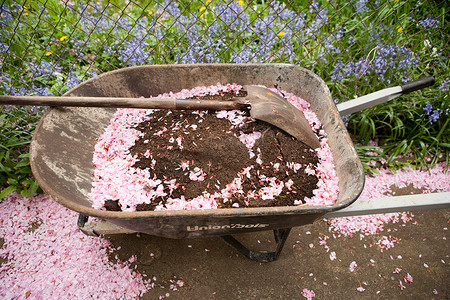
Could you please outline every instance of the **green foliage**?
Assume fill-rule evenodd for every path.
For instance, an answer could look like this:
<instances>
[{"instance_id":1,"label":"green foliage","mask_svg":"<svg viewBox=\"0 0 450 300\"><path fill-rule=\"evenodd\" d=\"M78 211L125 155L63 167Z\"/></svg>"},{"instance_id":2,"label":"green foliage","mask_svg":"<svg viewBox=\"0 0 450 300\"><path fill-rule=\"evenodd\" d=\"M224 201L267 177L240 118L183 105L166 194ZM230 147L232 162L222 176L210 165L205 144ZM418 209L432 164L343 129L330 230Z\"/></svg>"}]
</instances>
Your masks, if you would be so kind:
<instances>
[{"instance_id":1,"label":"green foliage","mask_svg":"<svg viewBox=\"0 0 450 300\"><path fill-rule=\"evenodd\" d=\"M9 108L0 108L0 187L5 187L0 190L0 199L14 191L26 197L30 197L33 193L41 191L37 183L32 176L29 159L28 148L31 141L31 137L30 133L33 131L37 118L29 113L26 109L13 109Z\"/></svg>"},{"instance_id":2,"label":"green foliage","mask_svg":"<svg viewBox=\"0 0 450 300\"><path fill-rule=\"evenodd\" d=\"M448 115L450 100L447 92L440 92L439 87L435 86L415 93L390 102L364 111L351 117L348 126L361 144L366 145L370 140L378 139L384 157L388 164L393 164L399 155L412 154L416 165L431 167L439 161L449 161L450 155L450 127ZM427 108L440 113L433 116L427 113Z\"/></svg>"}]
</instances>

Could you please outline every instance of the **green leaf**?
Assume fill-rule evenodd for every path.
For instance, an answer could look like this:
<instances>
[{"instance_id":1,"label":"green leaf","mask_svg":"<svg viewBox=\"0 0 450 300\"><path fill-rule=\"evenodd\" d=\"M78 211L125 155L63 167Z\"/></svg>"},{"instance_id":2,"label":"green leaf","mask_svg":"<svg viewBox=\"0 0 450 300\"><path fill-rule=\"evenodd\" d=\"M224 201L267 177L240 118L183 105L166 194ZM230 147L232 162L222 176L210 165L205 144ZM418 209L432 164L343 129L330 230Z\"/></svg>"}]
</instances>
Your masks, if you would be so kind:
<instances>
[{"instance_id":1,"label":"green leaf","mask_svg":"<svg viewBox=\"0 0 450 300\"><path fill-rule=\"evenodd\" d=\"M27 166L31 165L30 164L29 160L27 159L25 160L23 160L19 162L14 166L17 168L21 168Z\"/></svg>"},{"instance_id":2,"label":"green leaf","mask_svg":"<svg viewBox=\"0 0 450 300\"><path fill-rule=\"evenodd\" d=\"M19 169L14 172L14 174L31 174L32 172L30 167L23 167Z\"/></svg>"},{"instance_id":3,"label":"green leaf","mask_svg":"<svg viewBox=\"0 0 450 300\"><path fill-rule=\"evenodd\" d=\"M39 186L37 182L35 180L31 185L29 189L29 192L32 194L36 193L39 188Z\"/></svg>"},{"instance_id":4,"label":"green leaf","mask_svg":"<svg viewBox=\"0 0 450 300\"><path fill-rule=\"evenodd\" d=\"M25 187L21 192L20 190L20 194L24 197L27 198L31 196L31 195L27 189Z\"/></svg>"},{"instance_id":5,"label":"green leaf","mask_svg":"<svg viewBox=\"0 0 450 300\"><path fill-rule=\"evenodd\" d=\"M4 189L0 192L0 199L4 198L5 197L16 190L16 186L12 186L12 185Z\"/></svg>"},{"instance_id":6,"label":"green leaf","mask_svg":"<svg viewBox=\"0 0 450 300\"><path fill-rule=\"evenodd\" d=\"M32 184L34 181L33 179L25 178L21 180L20 183L22 185L28 186Z\"/></svg>"},{"instance_id":7,"label":"green leaf","mask_svg":"<svg viewBox=\"0 0 450 300\"><path fill-rule=\"evenodd\" d=\"M14 178L9 177L8 180L8 182L12 185L17 185L18 184L18 180Z\"/></svg>"},{"instance_id":8,"label":"green leaf","mask_svg":"<svg viewBox=\"0 0 450 300\"><path fill-rule=\"evenodd\" d=\"M29 140L27 141L16 142L12 141L7 143L6 146L11 147L22 146L28 144L32 143L31 142L31 140Z\"/></svg>"}]
</instances>

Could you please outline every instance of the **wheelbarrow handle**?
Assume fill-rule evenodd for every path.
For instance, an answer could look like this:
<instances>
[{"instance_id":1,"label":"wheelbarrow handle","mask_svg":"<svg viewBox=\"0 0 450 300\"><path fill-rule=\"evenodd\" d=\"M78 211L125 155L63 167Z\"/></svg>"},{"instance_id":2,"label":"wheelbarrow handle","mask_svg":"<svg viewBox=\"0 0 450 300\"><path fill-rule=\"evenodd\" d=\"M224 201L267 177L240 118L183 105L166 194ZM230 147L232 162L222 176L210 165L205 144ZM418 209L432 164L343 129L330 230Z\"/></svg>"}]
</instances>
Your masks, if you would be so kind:
<instances>
[{"instance_id":1,"label":"wheelbarrow handle","mask_svg":"<svg viewBox=\"0 0 450 300\"><path fill-rule=\"evenodd\" d=\"M407 94L420 89L431 86L436 82L433 76L425 77L402 85L384 89L355 99L338 104L336 106L339 112L342 116L351 114L362 110L368 108L387 102L401 95Z\"/></svg>"},{"instance_id":2,"label":"wheelbarrow handle","mask_svg":"<svg viewBox=\"0 0 450 300\"><path fill-rule=\"evenodd\" d=\"M402 90L402 94L407 94L421 89L424 88L434 85L435 81L435 79L432 75L428 77L424 77L407 83L403 85L401 85Z\"/></svg>"}]
</instances>

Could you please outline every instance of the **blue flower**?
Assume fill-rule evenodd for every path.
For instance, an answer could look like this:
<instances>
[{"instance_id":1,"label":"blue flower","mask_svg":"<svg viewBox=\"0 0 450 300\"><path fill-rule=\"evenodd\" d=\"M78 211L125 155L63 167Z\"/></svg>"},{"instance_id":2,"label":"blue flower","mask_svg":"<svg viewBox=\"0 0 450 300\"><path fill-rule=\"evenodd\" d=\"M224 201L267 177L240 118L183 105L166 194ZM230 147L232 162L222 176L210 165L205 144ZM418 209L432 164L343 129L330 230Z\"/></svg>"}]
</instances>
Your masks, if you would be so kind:
<instances>
[{"instance_id":1,"label":"blue flower","mask_svg":"<svg viewBox=\"0 0 450 300\"><path fill-rule=\"evenodd\" d=\"M424 115L428 117L430 124L437 122L443 112L443 110L438 108L439 109L434 109L432 105L429 103L427 103L423 109L426 114L422 115L423 117Z\"/></svg>"},{"instance_id":2,"label":"blue flower","mask_svg":"<svg viewBox=\"0 0 450 300\"><path fill-rule=\"evenodd\" d=\"M417 67L420 60L417 54L416 54L406 47L393 44L382 43L375 32L374 35L374 41L378 41L378 45L371 49L367 47L365 55L361 57L356 61L350 61L345 64L340 60L337 61L332 72L331 78L332 82L344 79L353 79L368 78L375 75L381 81L385 81L389 84L390 78L385 78L389 70L395 69L397 74L402 72L407 78L409 70Z\"/></svg>"},{"instance_id":3,"label":"blue flower","mask_svg":"<svg viewBox=\"0 0 450 300\"><path fill-rule=\"evenodd\" d=\"M429 102L423 109L427 114L431 114L433 108L431 104Z\"/></svg>"},{"instance_id":4,"label":"blue flower","mask_svg":"<svg viewBox=\"0 0 450 300\"><path fill-rule=\"evenodd\" d=\"M367 4L368 0L357 0L356 3L356 13L359 15L363 15L368 13L369 12L369 8Z\"/></svg>"},{"instance_id":5,"label":"blue flower","mask_svg":"<svg viewBox=\"0 0 450 300\"><path fill-rule=\"evenodd\" d=\"M447 92L449 90L450 80L448 79L444 79L441 84L440 83L439 90L442 92Z\"/></svg>"},{"instance_id":6,"label":"blue flower","mask_svg":"<svg viewBox=\"0 0 450 300\"><path fill-rule=\"evenodd\" d=\"M430 28L438 28L440 23L438 19L433 16L429 16L426 18L418 21L418 24L422 27L427 29Z\"/></svg>"}]
</instances>

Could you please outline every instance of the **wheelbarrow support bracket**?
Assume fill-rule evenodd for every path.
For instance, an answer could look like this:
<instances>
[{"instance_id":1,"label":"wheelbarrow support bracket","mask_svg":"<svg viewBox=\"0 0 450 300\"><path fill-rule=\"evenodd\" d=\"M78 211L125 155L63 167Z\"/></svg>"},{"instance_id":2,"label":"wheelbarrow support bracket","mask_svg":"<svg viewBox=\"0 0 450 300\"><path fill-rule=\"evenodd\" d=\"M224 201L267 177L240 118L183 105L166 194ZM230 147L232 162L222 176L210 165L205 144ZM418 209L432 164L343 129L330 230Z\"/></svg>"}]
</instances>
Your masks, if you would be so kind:
<instances>
[{"instance_id":1,"label":"wheelbarrow support bracket","mask_svg":"<svg viewBox=\"0 0 450 300\"><path fill-rule=\"evenodd\" d=\"M277 246L276 251L272 252L262 251L256 251L250 250L242 244L236 239L230 235L225 235L221 237L226 243L237 251L242 254L249 259L260 262L271 262L276 260L279 256L289 235L291 228L285 229L279 229L273 230L274 234L275 241Z\"/></svg>"}]
</instances>

